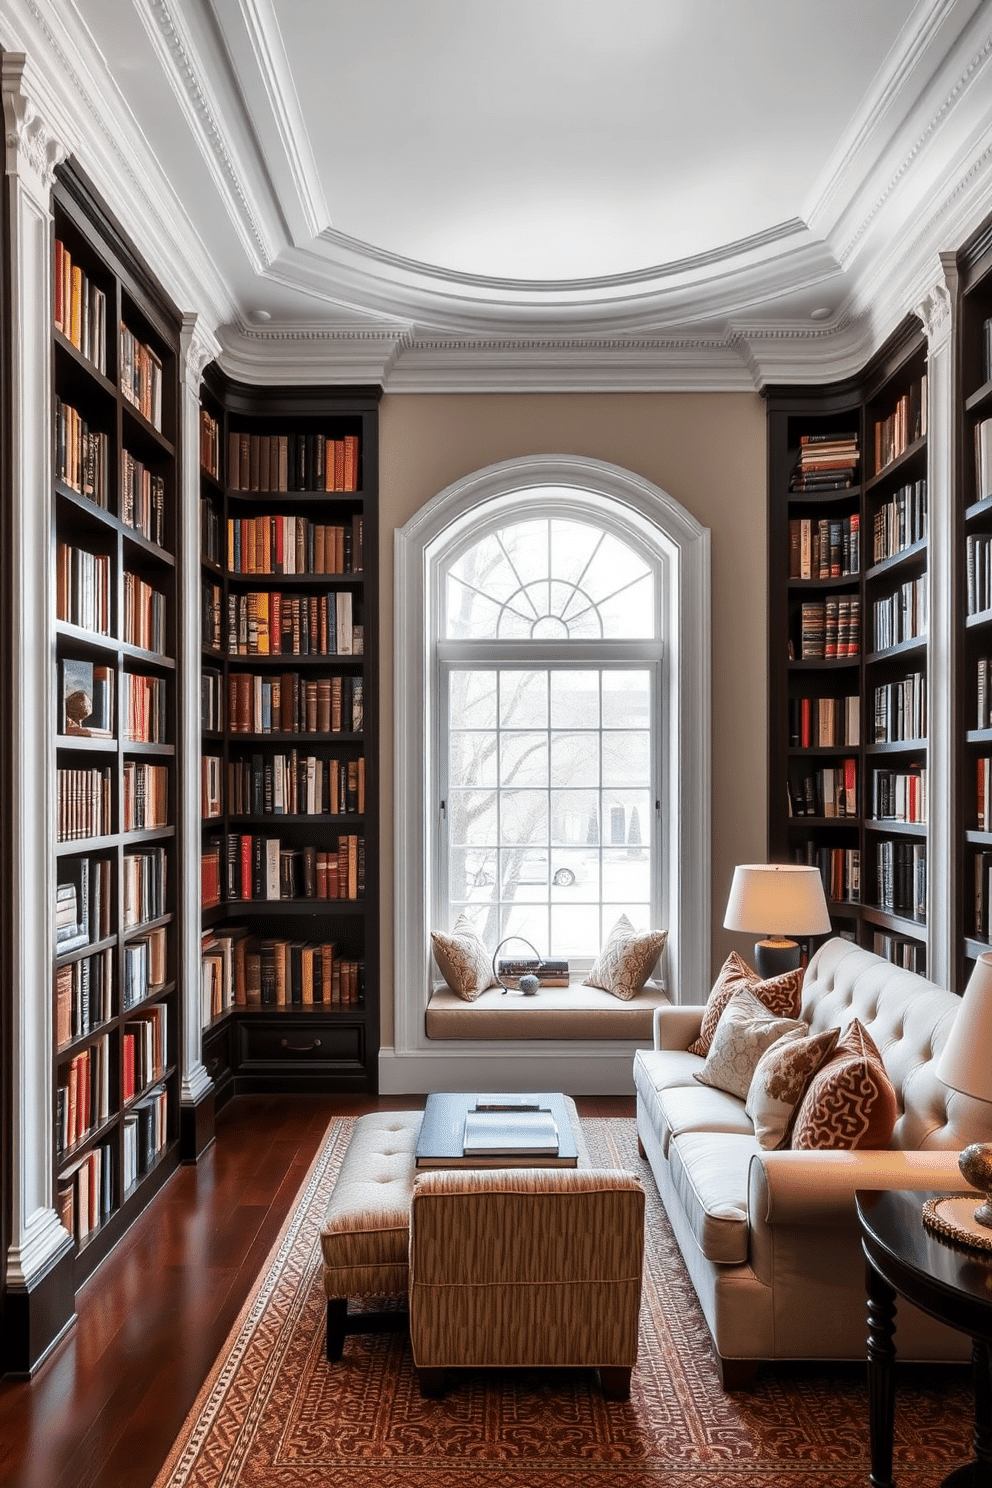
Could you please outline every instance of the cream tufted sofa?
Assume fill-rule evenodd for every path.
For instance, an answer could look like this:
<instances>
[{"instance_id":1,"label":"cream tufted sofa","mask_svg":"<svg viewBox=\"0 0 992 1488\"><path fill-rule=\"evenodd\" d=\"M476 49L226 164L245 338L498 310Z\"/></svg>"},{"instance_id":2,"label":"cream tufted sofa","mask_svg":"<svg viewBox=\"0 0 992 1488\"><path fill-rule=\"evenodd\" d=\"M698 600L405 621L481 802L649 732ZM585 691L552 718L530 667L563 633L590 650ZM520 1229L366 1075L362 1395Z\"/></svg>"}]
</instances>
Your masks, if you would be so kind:
<instances>
[{"instance_id":1,"label":"cream tufted sofa","mask_svg":"<svg viewBox=\"0 0 992 1488\"><path fill-rule=\"evenodd\" d=\"M758 1146L741 1100L692 1079L704 1061L686 1051L699 1032L703 1006L673 1006L657 1010L653 1050L639 1050L634 1065L639 1143L650 1164L713 1338L726 1388L746 1384L764 1359L864 1359L866 1332L865 1268L854 1204L855 1191L886 1188L959 1192L966 1188L956 1165L959 1150L973 1140L992 1140L992 1107L947 1090L934 1075L934 1060L947 1038L960 998L841 939L831 939L812 958L804 979L801 1016L813 1033L859 1018L877 1045L896 1091L899 1114L889 1149L878 1151L765 1151ZM901 1302L897 1319L900 1359L967 1359L971 1342Z\"/></svg>"}]
</instances>

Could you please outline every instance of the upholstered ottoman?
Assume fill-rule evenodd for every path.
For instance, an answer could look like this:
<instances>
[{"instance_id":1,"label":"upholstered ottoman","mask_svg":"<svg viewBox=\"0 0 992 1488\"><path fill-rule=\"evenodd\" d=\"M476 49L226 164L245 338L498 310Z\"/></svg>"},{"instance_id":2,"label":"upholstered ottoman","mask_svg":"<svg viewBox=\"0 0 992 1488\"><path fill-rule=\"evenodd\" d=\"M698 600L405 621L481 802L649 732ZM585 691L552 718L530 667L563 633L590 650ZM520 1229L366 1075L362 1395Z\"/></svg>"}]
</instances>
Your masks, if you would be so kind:
<instances>
[{"instance_id":1,"label":"upholstered ottoman","mask_svg":"<svg viewBox=\"0 0 992 1488\"><path fill-rule=\"evenodd\" d=\"M414 1150L422 1119L421 1111L381 1111L358 1117L339 1175L330 1198L321 1233L324 1290L327 1301L326 1359L340 1360L346 1333L384 1331L407 1326L407 1311L367 1311L348 1313L349 1296L408 1296L409 1217L415 1171Z\"/></svg>"}]
</instances>

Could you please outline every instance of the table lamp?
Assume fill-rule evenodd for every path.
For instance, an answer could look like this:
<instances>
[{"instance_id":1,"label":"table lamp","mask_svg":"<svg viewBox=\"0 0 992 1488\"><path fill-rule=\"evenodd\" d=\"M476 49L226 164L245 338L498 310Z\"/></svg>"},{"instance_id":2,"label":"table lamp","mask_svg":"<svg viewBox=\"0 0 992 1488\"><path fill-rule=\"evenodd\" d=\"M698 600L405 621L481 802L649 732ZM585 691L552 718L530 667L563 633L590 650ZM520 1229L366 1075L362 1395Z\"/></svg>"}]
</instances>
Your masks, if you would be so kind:
<instances>
[{"instance_id":1,"label":"table lamp","mask_svg":"<svg viewBox=\"0 0 992 1488\"><path fill-rule=\"evenodd\" d=\"M749 864L735 867L724 923L726 929L764 934L754 947L754 968L764 980L794 969L802 963L800 947L791 935L809 936L829 932L831 925L819 870L808 865Z\"/></svg>"},{"instance_id":2,"label":"table lamp","mask_svg":"<svg viewBox=\"0 0 992 1488\"><path fill-rule=\"evenodd\" d=\"M992 1103L992 953L984 953L977 958L949 1036L936 1063L935 1072L940 1080L954 1090L978 1100ZM985 1202L973 1212L976 1222L992 1230L992 1143L974 1143L963 1149L959 1159L959 1167L966 1182L986 1195Z\"/></svg>"}]
</instances>

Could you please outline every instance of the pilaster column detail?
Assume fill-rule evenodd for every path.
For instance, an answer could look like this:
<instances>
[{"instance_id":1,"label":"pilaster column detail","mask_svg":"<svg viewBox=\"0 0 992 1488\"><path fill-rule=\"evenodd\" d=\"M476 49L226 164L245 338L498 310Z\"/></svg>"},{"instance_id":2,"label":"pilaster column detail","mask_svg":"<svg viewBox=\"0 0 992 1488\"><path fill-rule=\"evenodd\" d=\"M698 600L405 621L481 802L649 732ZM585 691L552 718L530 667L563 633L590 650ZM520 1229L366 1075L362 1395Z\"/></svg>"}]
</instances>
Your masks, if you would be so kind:
<instances>
[{"instance_id":1,"label":"pilaster column detail","mask_svg":"<svg viewBox=\"0 0 992 1488\"><path fill-rule=\"evenodd\" d=\"M11 334L4 351L7 392L9 476L2 576L9 595L9 690L5 699L10 761L10 813L4 845L10 893L5 958L11 998L10 1046L11 1224L5 1276L10 1287L28 1289L73 1243L53 1209L52 980L55 816L54 729L50 680L54 645L53 555L51 550L53 225L51 193L55 172L68 152L42 116L31 95L28 61L23 54L7 54L0 68L5 130L5 167L9 230Z\"/></svg>"},{"instance_id":2,"label":"pilaster column detail","mask_svg":"<svg viewBox=\"0 0 992 1488\"><path fill-rule=\"evenodd\" d=\"M199 540L200 516L199 390L204 369L220 352L219 342L200 316L186 313L181 323L180 394L179 527L182 535L177 582L180 622L178 629L177 763L179 791L178 821L179 855L184 868L177 885L179 926L179 977L184 1003L181 1081L181 1103L194 1106L214 1088L201 1058L200 925L201 792L200 679L201 654Z\"/></svg>"},{"instance_id":3,"label":"pilaster column detail","mask_svg":"<svg viewBox=\"0 0 992 1488\"><path fill-rule=\"evenodd\" d=\"M953 339L958 313L958 272L953 254L941 254L930 282L913 311L925 328L928 342L927 379L927 489L928 493L929 659L927 670L928 758L928 976L943 986L953 987L957 975L955 927L961 887L957 848L959 838L954 782L955 721L958 715L955 608L958 585L959 548L954 502L956 372Z\"/></svg>"}]
</instances>

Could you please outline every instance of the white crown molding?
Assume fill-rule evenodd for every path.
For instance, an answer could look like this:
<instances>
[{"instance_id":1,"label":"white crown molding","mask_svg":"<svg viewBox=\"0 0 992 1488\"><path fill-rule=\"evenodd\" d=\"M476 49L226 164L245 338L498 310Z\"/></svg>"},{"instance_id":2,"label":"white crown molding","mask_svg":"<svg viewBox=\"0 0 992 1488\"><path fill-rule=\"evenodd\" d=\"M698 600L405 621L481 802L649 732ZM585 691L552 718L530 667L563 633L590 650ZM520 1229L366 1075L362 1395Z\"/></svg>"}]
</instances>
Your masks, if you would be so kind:
<instances>
[{"instance_id":1,"label":"white crown molding","mask_svg":"<svg viewBox=\"0 0 992 1488\"><path fill-rule=\"evenodd\" d=\"M402 328L319 326L274 327L258 328L228 325L218 330L219 362L223 371L236 380L248 383L290 385L303 383L364 384L383 382L395 360L406 331Z\"/></svg>"}]
</instances>

